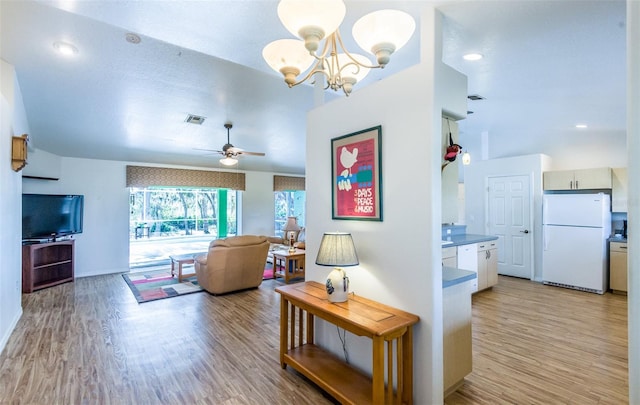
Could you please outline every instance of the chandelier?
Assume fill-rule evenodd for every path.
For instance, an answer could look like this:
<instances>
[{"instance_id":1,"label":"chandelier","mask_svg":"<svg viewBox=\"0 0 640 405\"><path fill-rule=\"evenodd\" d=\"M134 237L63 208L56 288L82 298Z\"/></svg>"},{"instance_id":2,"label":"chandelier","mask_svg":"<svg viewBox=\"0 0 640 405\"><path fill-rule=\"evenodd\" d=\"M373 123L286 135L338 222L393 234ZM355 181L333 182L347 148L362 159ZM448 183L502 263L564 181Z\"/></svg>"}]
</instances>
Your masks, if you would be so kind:
<instances>
[{"instance_id":1,"label":"chandelier","mask_svg":"<svg viewBox=\"0 0 640 405\"><path fill-rule=\"evenodd\" d=\"M346 13L346 8L343 0L281 0L278 5L278 15L283 25L294 35L301 39L283 39L270 42L263 50L263 57L272 69L283 74L284 80L290 88L304 82L319 73L326 79L325 89L330 88L335 91L342 89L346 96L350 94L355 84L363 79L371 69L385 67L390 59L390 55L406 44L415 30L415 20L407 13L396 10L379 10L361 17L352 27L352 35L359 47L376 56L376 63L372 63L366 56L350 52L345 47L338 28L342 22ZM298 75L308 70L306 74L299 80ZM322 50L318 53L323 40Z\"/></svg>"}]
</instances>

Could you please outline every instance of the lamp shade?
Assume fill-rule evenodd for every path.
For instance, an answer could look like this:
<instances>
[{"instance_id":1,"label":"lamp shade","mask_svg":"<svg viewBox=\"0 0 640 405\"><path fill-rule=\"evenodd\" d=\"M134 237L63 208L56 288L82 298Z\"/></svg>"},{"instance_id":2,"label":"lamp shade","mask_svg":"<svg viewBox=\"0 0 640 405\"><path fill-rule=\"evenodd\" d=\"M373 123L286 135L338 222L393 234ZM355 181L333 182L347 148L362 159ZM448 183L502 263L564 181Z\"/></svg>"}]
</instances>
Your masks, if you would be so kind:
<instances>
[{"instance_id":1,"label":"lamp shade","mask_svg":"<svg viewBox=\"0 0 640 405\"><path fill-rule=\"evenodd\" d=\"M300 231L301 229L299 225L297 223L297 218L292 216L287 218L287 221L283 229L285 231Z\"/></svg>"},{"instance_id":2,"label":"lamp shade","mask_svg":"<svg viewBox=\"0 0 640 405\"><path fill-rule=\"evenodd\" d=\"M332 233L324 233L319 248L315 263L319 265L328 266L355 266L359 264L357 255L351 234L347 233L334 232Z\"/></svg>"},{"instance_id":3,"label":"lamp shade","mask_svg":"<svg viewBox=\"0 0 640 405\"><path fill-rule=\"evenodd\" d=\"M346 13L346 8L343 0L281 0L278 5L277 11L282 24L294 35L304 39L304 35L300 31L308 28L319 29L323 32L317 39L321 40L326 36L334 32L342 22Z\"/></svg>"},{"instance_id":4,"label":"lamp shade","mask_svg":"<svg viewBox=\"0 0 640 405\"><path fill-rule=\"evenodd\" d=\"M415 29L415 20L407 13L402 11L385 9L373 12L361 17L354 25L352 29L352 33L355 40L361 48L368 52L370 52L378 57L378 62L383 65L387 63L390 54L404 46L412 36ZM382 61L379 59L383 57Z\"/></svg>"}]
</instances>

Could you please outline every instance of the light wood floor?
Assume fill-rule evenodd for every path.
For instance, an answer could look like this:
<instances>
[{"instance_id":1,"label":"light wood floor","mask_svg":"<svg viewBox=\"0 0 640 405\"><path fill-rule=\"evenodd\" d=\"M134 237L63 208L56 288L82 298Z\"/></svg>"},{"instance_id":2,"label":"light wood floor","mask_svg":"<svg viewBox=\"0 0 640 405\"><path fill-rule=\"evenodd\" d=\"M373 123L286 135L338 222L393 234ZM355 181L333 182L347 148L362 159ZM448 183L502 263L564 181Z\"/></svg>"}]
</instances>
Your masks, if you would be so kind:
<instances>
[{"instance_id":1,"label":"light wood floor","mask_svg":"<svg viewBox=\"0 0 640 405\"><path fill-rule=\"evenodd\" d=\"M515 278L500 276L498 285L491 290L475 294L473 298L473 371L466 379L464 386L446 399L445 404L628 404L627 331L627 297L608 293L601 295L549 286Z\"/></svg>"},{"instance_id":2,"label":"light wood floor","mask_svg":"<svg viewBox=\"0 0 640 405\"><path fill-rule=\"evenodd\" d=\"M256 290L217 297L201 293L141 304L137 303L119 274L88 278L23 296L24 314L0 358L0 404L331 404L318 389L289 368L282 371L278 359L279 297L273 290L278 282L266 281ZM609 294L602 296L558 288L501 276L497 287L474 296L474 370L461 390L447 398L446 404L623 404L627 402L626 298Z\"/></svg>"},{"instance_id":3,"label":"light wood floor","mask_svg":"<svg viewBox=\"0 0 640 405\"><path fill-rule=\"evenodd\" d=\"M0 404L293 404L331 404L320 391L289 368L282 370L279 363L279 295L274 292L277 281L267 280L257 289L225 296L212 296L205 292L139 304L119 274L86 278L23 296L24 313L0 358Z\"/></svg>"}]
</instances>

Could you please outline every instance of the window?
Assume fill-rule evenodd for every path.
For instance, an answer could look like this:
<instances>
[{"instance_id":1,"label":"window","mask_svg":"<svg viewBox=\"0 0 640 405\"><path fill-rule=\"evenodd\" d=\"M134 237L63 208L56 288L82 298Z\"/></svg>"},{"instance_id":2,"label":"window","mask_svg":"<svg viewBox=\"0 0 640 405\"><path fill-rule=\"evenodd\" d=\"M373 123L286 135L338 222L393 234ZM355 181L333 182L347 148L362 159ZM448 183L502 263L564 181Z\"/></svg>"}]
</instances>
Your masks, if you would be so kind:
<instances>
[{"instance_id":1,"label":"window","mask_svg":"<svg viewBox=\"0 0 640 405\"><path fill-rule=\"evenodd\" d=\"M305 227L305 210L306 194L304 190L299 190L297 191L278 191L274 192L275 198L275 235L279 236L283 235L283 228L285 225L287 217L293 216L297 218L298 226Z\"/></svg>"},{"instance_id":2,"label":"window","mask_svg":"<svg viewBox=\"0 0 640 405\"><path fill-rule=\"evenodd\" d=\"M178 188L160 187L132 188L130 190L130 231L131 239L138 239L142 237L164 237L212 235L214 237L224 237L237 234L237 192L228 189L196 188Z\"/></svg>"}]
</instances>

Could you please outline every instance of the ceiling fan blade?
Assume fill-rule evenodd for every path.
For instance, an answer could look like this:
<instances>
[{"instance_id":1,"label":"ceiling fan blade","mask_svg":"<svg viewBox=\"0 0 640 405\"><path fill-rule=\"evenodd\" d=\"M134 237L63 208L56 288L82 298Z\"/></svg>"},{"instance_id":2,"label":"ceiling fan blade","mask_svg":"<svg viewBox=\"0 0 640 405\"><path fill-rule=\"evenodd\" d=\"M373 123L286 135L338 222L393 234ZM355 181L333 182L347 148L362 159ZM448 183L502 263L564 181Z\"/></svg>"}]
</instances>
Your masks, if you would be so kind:
<instances>
[{"instance_id":1,"label":"ceiling fan blade","mask_svg":"<svg viewBox=\"0 0 640 405\"><path fill-rule=\"evenodd\" d=\"M220 150L216 150L201 148L193 148L193 150L195 150L209 152L222 153L220 154L224 153L224 152Z\"/></svg>"},{"instance_id":2,"label":"ceiling fan blade","mask_svg":"<svg viewBox=\"0 0 640 405\"><path fill-rule=\"evenodd\" d=\"M244 155L261 156L265 156L265 153L259 152L255 152L241 151L237 153L240 154Z\"/></svg>"}]
</instances>

